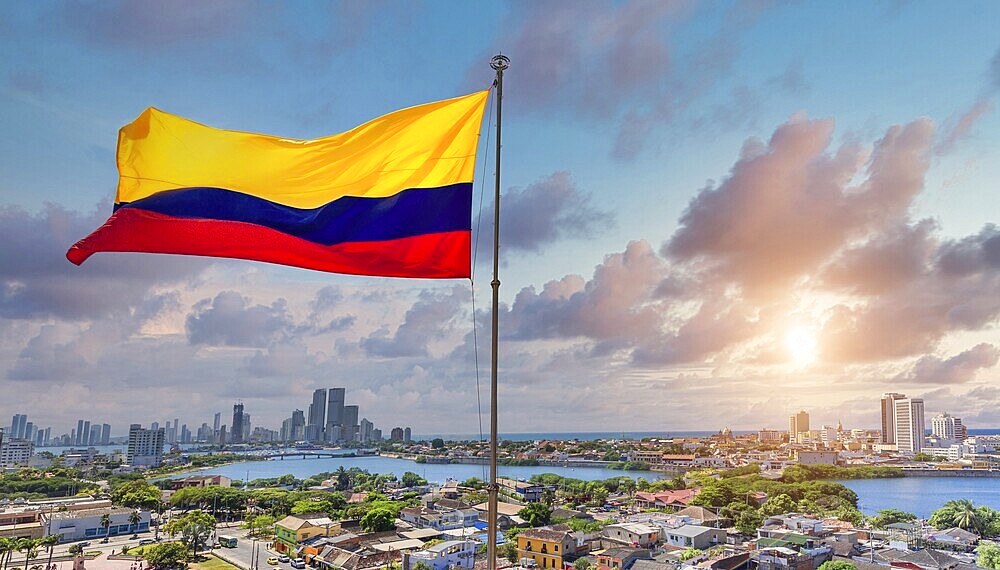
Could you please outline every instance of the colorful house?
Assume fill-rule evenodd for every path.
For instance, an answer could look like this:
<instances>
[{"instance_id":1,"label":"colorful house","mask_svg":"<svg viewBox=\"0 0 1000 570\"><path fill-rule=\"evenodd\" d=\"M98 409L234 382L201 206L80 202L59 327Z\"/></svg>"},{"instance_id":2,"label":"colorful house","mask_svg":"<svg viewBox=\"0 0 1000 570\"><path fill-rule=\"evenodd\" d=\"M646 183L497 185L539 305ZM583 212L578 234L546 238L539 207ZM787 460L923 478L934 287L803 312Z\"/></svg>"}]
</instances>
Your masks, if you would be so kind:
<instances>
[{"instance_id":1,"label":"colorful house","mask_svg":"<svg viewBox=\"0 0 1000 570\"><path fill-rule=\"evenodd\" d=\"M575 555L576 541L569 530L557 530L550 527L541 527L525 530L517 535L517 549L518 559L523 563L532 559L539 568L563 568L565 556Z\"/></svg>"},{"instance_id":2,"label":"colorful house","mask_svg":"<svg viewBox=\"0 0 1000 570\"><path fill-rule=\"evenodd\" d=\"M284 554L290 554L295 553L299 545L310 538L318 536L331 536L340 532L340 524L321 514L311 515L290 515L275 523L275 550Z\"/></svg>"}]
</instances>

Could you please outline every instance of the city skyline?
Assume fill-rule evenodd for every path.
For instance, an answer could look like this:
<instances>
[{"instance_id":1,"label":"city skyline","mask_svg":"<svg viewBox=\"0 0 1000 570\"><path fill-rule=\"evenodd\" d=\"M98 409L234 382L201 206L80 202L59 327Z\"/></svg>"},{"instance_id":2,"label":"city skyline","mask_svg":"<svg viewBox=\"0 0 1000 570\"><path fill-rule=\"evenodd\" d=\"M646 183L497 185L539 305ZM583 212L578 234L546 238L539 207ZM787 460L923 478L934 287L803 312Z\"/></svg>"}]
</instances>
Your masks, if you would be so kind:
<instances>
[{"instance_id":1,"label":"city skyline","mask_svg":"<svg viewBox=\"0 0 1000 570\"><path fill-rule=\"evenodd\" d=\"M627 3L593 4L482 2L394 6L246 4L235 18L224 4L107 3L99 5L13 3L2 7L0 46L13 57L0 63L0 167L5 173L0 211L0 389L3 418L27 412L38 425L73 427L81 417L120 426L181 418L193 430L219 412L229 427L233 402L243 402L256 425L277 429L292 409L307 413L315 390L342 385L369 420L385 429L404 423L418 433L477 433L488 399L489 224L475 225L475 281L396 280L325 274L239 261L152 255L98 254L80 268L65 261L65 249L107 219L116 182L115 132L150 106L216 127L307 139L337 133L394 110L486 89L493 77L488 58L500 50L512 59L505 81L499 385L500 432L573 432L607 425L623 431L781 428L798 408L816 412L817 423L878 427L882 420L870 404L889 391L924 399L928 418L946 410L971 428L1000 426L1000 258L996 182L1000 177L1000 45L993 26L1000 16L997 3L809 5ZM475 195L493 179L484 135L475 177Z\"/></svg>"}]
</instances>

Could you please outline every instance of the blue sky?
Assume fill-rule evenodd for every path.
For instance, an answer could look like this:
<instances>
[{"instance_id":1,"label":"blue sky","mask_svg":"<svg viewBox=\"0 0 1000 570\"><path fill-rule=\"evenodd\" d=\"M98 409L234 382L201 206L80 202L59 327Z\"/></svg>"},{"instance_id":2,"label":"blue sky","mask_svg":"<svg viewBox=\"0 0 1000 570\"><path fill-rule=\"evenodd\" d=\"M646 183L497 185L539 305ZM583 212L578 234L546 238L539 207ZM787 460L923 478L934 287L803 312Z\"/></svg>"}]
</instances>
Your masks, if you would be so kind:
<instances>
[{"instance_id":1,"label":"blue sky","mask_svg":"<svg viewBox=\"0 0 1000 570\"><path fill-rule=\"evenodd\" d=\"M233 262L167 258L152 261L109 255L96 268L70 269L61 251L108 215L115 184L114 147L117 130L149 105L218 127L306 138L338 132L391 110L484 88L491 80L488 57L500 49L513 59L505 84L504 187L511 203L503 278L508 362L506 430L657 429L781 426L790 406L766 390L773 378L801 389L801 405L827 408L823 421L874 427L876 405L861 404L888 390L928 394L928 410L964 414L970 424L995 425L997 341L996 269L990 260L1000 167L1000 41L997 3L579 2L258 3L221 1L207 4L188 2L15 3L0 8L0 185L8 244L0 325L0 389L40 395L59 389L84 401L133 385L161 398L160 415L198 424L241 397L263 425L275 426L316 387L344 384L377 424L398 416L424 432L464 432L476 425L467 338L471 325L468 284L388 281ZM884 341L886 351L848 349L844 335L879 341L899 314L918 314L912 340ZM4 403L0 412L31 411L58 429L85 412L79 403L55 403L30 410ZM818 353L790 367L786 331L803 329ZM118 423L152 420L108 401L92 411ZM962 253L982 262L974 271L947 274L947 260ZM809 170L836 155L844 159L842 179ZM796 148L767 147L773 135L790 132ZM709 396L719 407L693 415L688 408ZM761 232L768 249L740 243ZM171 362L151 374L149 354ZM428 420L428 411L454 407L450 416ZM480 310L488 301L485 278L476 295ZM892 168L878 166L879 155L895 158ZM480 165L489 187L492 161ZM342 318L340 330L316 324ZM853 200L868 187L886 188ZM814 140L828 141L801 155Z\"/></svg>"}]
</instances>

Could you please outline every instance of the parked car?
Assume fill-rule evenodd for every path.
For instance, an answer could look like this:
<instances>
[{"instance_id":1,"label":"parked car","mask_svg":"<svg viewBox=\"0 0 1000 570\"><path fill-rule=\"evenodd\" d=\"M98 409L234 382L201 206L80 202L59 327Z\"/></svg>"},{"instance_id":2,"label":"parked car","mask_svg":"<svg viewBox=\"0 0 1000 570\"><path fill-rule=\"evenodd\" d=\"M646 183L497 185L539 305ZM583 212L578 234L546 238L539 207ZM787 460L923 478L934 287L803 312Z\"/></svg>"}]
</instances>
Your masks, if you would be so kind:
<instances>
[{"instance_id":1,"label":"parked car","mask_svg":"<svg viewBox=\"0 0 1000 570\"><path fill-rule=\"evenodd\" d=\"M91 546L91 542L89 541L85 541L77 543L80 547L84 547Z\"/></svg>"},{"instance_id":2,"label":"parked car","mask_svg":"<svg viewBox=\"0 0 1000 570\"><path fill-rule=\"evenodd\" d=\"M276 557L269 557L266 561L267 564L272 565L277 565L278 563L278 558Z\"/></svg>"},{"instance_id":3,"label":"parked car","mask_svg":"<svg viewBox=\"0 0 1000 570\"><path fill-rule=\"evenodd\" d=\"M290 558L286 555L279 555L278 557L278 561L282 563L286 563L290 562Z\"/></svg>"},{"instance_id":4,"label":"parked car","mask_svg":"<svg viewBox=\"0 0 1000 570\"><path fill-rule=\"evenodd\" d=\"M301 558L297 558L291 561L291 566L298 570L302 570L306 568L305 561Z\"/></svg>"},{"instance_id":5,"label":"parked car","mask_svg":"<svg viewBox=\"0 0 1000 570\"><path fill-rule=\"evenodd\" d=\"M153 544L157 541L156 540L152 538L147 538L143 539L138 542L139 546L150 545L148 544Z\"/></svg>"}]
</instances>

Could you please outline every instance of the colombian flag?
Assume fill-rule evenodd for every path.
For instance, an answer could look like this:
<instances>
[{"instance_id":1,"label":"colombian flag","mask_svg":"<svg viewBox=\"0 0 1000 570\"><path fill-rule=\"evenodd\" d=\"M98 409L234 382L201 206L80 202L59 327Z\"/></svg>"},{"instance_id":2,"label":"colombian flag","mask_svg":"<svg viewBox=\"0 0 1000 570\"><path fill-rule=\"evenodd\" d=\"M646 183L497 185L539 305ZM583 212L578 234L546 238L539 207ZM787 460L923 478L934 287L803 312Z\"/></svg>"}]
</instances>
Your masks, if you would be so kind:
<instances>
[{"instance_id":1,"label":"colombian flag","mask_svg":"<svg viewBox=\"0 0 1000 570\"><path fill-rule=\"evenodd\" d=\"M337 273L420 278L453 278L470 276L471 202L477 142L489 91L395 111L341 134L313 140L302 140L215 129L150 107L119 132L117 162L120 177L113 214L103 226L68 249L67 258L77 266L97 251L169 253L249 259Z\"/></svg>"}]
</instances>

